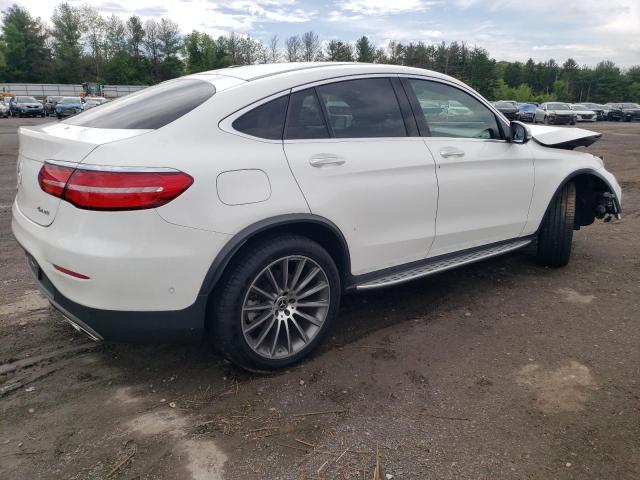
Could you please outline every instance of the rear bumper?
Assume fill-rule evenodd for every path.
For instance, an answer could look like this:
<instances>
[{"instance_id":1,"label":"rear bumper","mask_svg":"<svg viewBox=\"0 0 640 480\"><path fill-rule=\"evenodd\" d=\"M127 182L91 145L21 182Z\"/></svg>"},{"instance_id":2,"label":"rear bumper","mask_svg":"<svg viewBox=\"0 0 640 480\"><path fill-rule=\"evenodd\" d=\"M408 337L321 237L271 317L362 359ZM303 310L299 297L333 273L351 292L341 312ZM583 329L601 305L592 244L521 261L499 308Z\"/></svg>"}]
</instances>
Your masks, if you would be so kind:
<instances>
[{"instance_id":1,"label":"rear bumper","mask_svg":"<svg viewBox=\"0 0 640 480\"><path fill-rule=\"evenodd\" d=\"M77 329L81 331L95 341L128 342L197 341L202 338L204 330L204 320L207 302L207 296L199 295L194 303L188 308L177 311L146 311L142 312L105 310L88 307L79 304L62 295L49 279L32 256L26 251L29 270L40 289L58 311Z\"/></svg>"},{"instance_id":2,"label":"rear bumper","mask_svg":"<svg viewBox=\"0 0 640 480\"><path fill-rule=\"evenodd\" d=\"M36 224L26 217L14 201L12 228L15 237L30 258L30 270L39 286L54 305L74 324L95 338L111 341L155 341L199 338L204 330L207 298L200 290L209 266L230 236L166 223L153 209L130 212L92 212L80 210L65 202L61 203L53 223L47 227ZM86 279L75 278L56 269L54 264L90 277Z\"/></svg>"}]
</instances>

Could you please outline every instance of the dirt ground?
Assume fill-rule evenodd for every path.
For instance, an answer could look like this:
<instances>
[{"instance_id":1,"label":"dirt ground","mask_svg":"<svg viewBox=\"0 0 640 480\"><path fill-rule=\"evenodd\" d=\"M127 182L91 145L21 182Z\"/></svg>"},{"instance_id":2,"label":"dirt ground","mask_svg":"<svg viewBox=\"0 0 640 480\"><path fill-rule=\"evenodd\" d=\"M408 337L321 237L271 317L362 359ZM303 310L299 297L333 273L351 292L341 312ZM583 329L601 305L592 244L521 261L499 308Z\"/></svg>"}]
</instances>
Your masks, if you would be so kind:
<instances>
[{"instance_id":1,"label":"dirt ground","mask_svg":"<svg viewBox=\"0 0 640 480\"><path fill-rule=\"evenodd\" d=\"M103 345L91 343L66 324L36 290L25 265L25 258L10 232L11 203L15 194L16 128L21 124L35 124L42 120L0 120L0 479L371 479L378 462L386 479L638 479L640 470L640 124L599 123L587 127L604 133L603 139L589 149L604 156L607 167L617 175L624 189L624 217L620 222L599 223L575 233L572 263L559 271L538 267L524 251L391 289L346 297L328 343L313 358L290 370L269 376L255 376L236 370L205 345Z\"/></svg>"}]
</instances>

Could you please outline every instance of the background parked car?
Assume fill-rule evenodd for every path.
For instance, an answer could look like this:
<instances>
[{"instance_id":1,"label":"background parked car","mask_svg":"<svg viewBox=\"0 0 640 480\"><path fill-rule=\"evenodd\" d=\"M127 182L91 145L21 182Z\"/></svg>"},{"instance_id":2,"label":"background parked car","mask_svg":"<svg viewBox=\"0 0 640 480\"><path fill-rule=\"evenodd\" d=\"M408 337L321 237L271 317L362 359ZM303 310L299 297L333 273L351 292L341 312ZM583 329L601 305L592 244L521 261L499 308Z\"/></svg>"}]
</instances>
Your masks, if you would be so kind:
<instances>
[{"instance_id":1,"label":"background parked car","mask_svg":"<svg viewBox=\"0 0 640 480\"><path fill-rule=\"evenodd\" d=\"M47 96L44 105L45 115L54 115L55 113L55 108L57 104L63 97L61 96Z\"/></svg>"},{"instance_id":2,"label":"background parked car","mask_svg":"<svg viewBox=\"0 0 640 480\"><path fill-rule=\"evenodd\" d=\"M84 107L82 101L80 97L63 97L57 104L55 110L57 118L60 119L64 117L74 115L83 111Z\"/></svg>"},{"instance_id":3,"label":"background parked car","mask_svg":"<svg viewBox=\"0 0 640 480\"><path fill-rule=\"evenodd\" d=\"M602 120L606 120L606 108L604 105L593 103L588 102L586 103L584 102L580 104L584 106L589 110L594 111L596 114L596 120L600 121Z\"/></svg>"},{"instance_id":4,"label":"background parked car","mask_svg":"<svg viewBox=\"0 0 640 480\"><path fill-rule=\"evenodd\" d=\"M533 104L528 104L527 103L519 105L516 119L520 121L527 122L534 122L537 109L539 108Z\"/></svg>"},{"instance_id":5,"label":"background parked car","mask_svg":"<svg viewBox=\"0 0 640 480\"><path fill-rule=\"evenodd\" d=\"M516 120L518 113L518 108L517 103L508 101L498 101L492 103L507 119L512 120Z\"/></svg>"},{"instance_id":6,"label":"background parked car","mask_svg":"<svg viewBox=\"0 0 640 480\"><path fill-rule=\"evenodd\" d=\"M596 112L587 108L584 104L571 104L570 107L577 115L576 120L579 122L596 122L597 118Z\"/></svg>"},{"instance_id":7,"label":"background parked car","mask_svg":"<svg viewBox=\"0 0 640 480\"><path fill-rule=\"evenodd\" d=\"M609 103L606 105L610 107L608 118L609 120L620 121L622 120L628 122L635 120L640 120L640 106L636 103L632 103L627 102L623 103Z\"/></svg>"},{"instance_id":8,"label":"background parked car","mask_svg":"<svg viewBox=\"0 0 640 480\"><path fill-rule=\"evenodd\" d=\"M85 97L84 99L83 97L84 109L86 110L103 104L108 102L107 98L101 97Z\"/></svg>"},{"instance_id":9,"label":"background parked car","mask_svg":"<svg viewBox=\"0 0 640 480\"><path fill-rule=\"evenodd\" d=\"M559 102L548 102L541 105L540 109L536 112L535 121L534 123L541 122L545 124L568 124L575 125L576 121L576 114L567 103Z\"/></svg>"},{"instance_id":10,"label":"background parked car","mask_svg":"<svg viewBox=\"0 0 640 480\"><path fill-rule=\"evenodd\" d=\"M18 96L10 100L10 106L9 108L11 116L15 117L16 116L22 117L29 116L39 116L43 117L45 116L43 104L31 96Z\"/></svg>"}]
</instances>

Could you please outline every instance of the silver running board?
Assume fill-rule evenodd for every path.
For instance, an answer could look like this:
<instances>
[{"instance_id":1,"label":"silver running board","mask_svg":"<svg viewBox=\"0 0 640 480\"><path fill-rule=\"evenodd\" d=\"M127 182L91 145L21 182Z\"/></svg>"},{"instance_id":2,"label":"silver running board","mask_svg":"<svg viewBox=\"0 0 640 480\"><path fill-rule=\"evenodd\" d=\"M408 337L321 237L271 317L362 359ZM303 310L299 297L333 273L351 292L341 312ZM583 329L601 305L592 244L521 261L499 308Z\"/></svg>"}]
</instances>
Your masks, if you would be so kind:
<instances>
[{"instance_id":1,"label":"silver running board","mask_svg":"<svg viewBox=\"0 0 640 480\"><path fill-rule=\"evenodd\" d=\"M491 246L483 249L479 249L457 255L449 256L443 259L434 261L423 265L399 272L395 272L386 276L374 279L356 286L356 290L363 290L386 287L399 284L451 269L460 266L472 263L507 253L511 251L519 249L531 243L532 239L520 239Z\"/></svg>"}]
</instances>

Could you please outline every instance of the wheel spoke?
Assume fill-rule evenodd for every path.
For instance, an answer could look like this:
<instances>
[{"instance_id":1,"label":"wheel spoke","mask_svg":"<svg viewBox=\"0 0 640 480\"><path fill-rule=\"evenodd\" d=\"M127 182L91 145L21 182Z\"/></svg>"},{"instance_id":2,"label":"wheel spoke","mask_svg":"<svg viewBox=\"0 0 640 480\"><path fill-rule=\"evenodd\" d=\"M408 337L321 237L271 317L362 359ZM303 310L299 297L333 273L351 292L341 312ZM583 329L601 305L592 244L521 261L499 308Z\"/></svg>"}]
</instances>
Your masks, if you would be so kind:
<instances>
[{"instance_id":1,"label":"wheel spoke","mask_svg":"<svg viewBox=\"0 0 640 480\"><path fill-rule=\"evenodd\" d=\"M271 312L268 312L256 320L251 323L243 332L247 334L250 333L265 322L268 318L272 315Z\"/></svg>"},{"instance_id":2,"label":"wheel spoke","mask_svg":"<svg viewBox=\"0 0 640 480\"><path fill-rule=\"evenodd\" d=\"M282 322L278 320L275 333L270 351L272 358L275 354L278 340L280 333Z\"/></svg>"},{"instance_id":3,"label":"wheel spoke","mask_svg":"<svg viewBox=\"0 0 640 480\"><path fill-rule=\"evenodd\" d=\"M283 262L282 268L283 276L283 288L285 291L288 287L289 264L289 257L286 257Z\"/></svg>"},{"instance_id":4,"label":"wheel spoke","mask_svg":"<svg viewBox=\"0 0 640 480\"><path fill-rule=\"evenodd\" d=\"M254 345L254 349L258 349L267 336L268 334L271 330L276 320L276 316L272 316L271 320L268 325L262 332L256 343Z\"/></svg>"},{"instance_id":5,"label":"wheel spoke","mask_svg":"<svg viewBox=\"0 0 640 480\"><path fill-rule=\"evenodd\" d=\"M296 293L297 293L304 289L315 276L320 272L320 268L316 267L313 268L313 269L301 283L296 288Z\"/></svg>"},{"instance_id":6,"label":"wheel spoke","mask_svg":"<svg viewBox=\"0 0 640 480\"><path fill-rule=\"evenodd\" d=\"M298 308L305 308L322 307L326 307L330 306L328 301L315 301L313 302L299 302L294 305Z\"/></svg>"},{"instance_id":7,"label":"wheel spoke","mask_svg":"<svg viewBox=\"0 0 640 480\"><path fill-rule=\"evenodd\" d=\"M312 295L329 287L329 285L323 282L310 289L303 292L298 295L297 299L300 300L308 297Z\"/></svg>"},{"instance_id":8,"label":"wheel spoke","mask_svg":"<svg viewBox=\"0 0 640 480\"><path fill-rule=\"evenodd\" d=\"M280 287L277 282L274 275L273 274L270 267L269 266L266 270L266 272L268 277L275 289L276 295L281 291Z\"/></svg>"},{"instance_id":9,"label":"wheel spoke","mask_svg":"<svg viewBox=\"0 0 640 480\"><path fill-rule=\"evenodd\" d=\"M290 331L289 326L289 322L285 320L284 324L285 328L286 340L287 353L291 354L292 352L292 347Z\"/></svg>"},{"instance_id":10,"label":"wheel spoke","mask_svg":"<svg viewBox=\"0 0 640 480\"><path fill-rule=\"evenodd\" d=\"M295 289L299 280L303 270L306 263L306 259L301 259L299 262L291 282L291 289Z\"/></svg>"},{"instance_id":11,"label":"wheel spoke","mask_svg":"<svg viewBox=\"0 0 640 480\"><path fill-rule=\"evenodd\" d=\"M304 331L300 326L297 321L293 318L291 318L291 321L295 327L305 344L308 343L309 339L305 332Z\"/></svg>"},{"instance_id":12,"label":"wheel spoke","mask_svg":"<svg viewBox=\"0 0 640 480\"><path fill-rule=\"evenodd\" d=\"M276 295L269 293L254 285L253 284L251 288L265 297L270 299L275 301Z\"/></svg>"},{"instance_id":13,"label":"wheel spoke","mask_svg":"<svg viewBox=\"0 0 640 480\"><path fill-rule=\"evenodd\" d=\"M322 322L314 317L305 313L301 311L300 311L295 310L294 314L298 315L309 322L316 326L320 327L322 324Z\"/></svg>"},{"instance_id":14,"label":"wheel spoke","mask_svg":"<svg viewBox=\"0 0 640 480\"><path fill-rule=\"evenodd\" d=\"M258 311L263 310L270 309L274 306L271 304L259 304L257 305L253 305L244 307L243 311Z\"/></svg>"}]
</instances>

